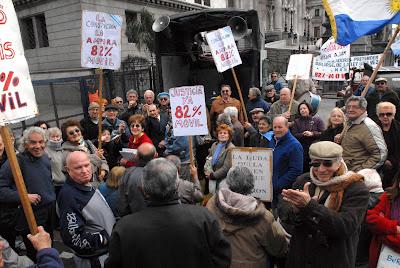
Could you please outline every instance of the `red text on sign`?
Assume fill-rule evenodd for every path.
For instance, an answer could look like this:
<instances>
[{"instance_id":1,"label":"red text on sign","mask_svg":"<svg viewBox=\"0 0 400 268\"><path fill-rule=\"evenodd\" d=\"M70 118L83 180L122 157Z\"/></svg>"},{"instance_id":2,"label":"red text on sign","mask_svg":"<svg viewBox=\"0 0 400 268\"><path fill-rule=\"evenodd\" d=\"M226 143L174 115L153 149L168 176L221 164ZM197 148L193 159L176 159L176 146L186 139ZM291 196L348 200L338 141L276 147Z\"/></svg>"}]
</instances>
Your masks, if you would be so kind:
<instances>
[{"instance_id":1,"label":"red text on sign","mask_svg":"<svg viewBox=\"0 0 400 268\"><path fill-rule=\"evenodd\" d=\"M0 24L5 24L7 21L7 17L4 11L2 10L0 10ZM1 8L2 8L1 4L0 7Z\"/></svg>"},{"instance_id":2,"label":"red text on sign","mask_svg":"<svg viewBox=\"0 0 400 268\"><path fill-rule=\"evenodd\" d=\"M13 59L15 55L15 51L12 48L12 42L5 42L4 44L0 43L0 60L2 60Z\"/></svg>"},{"instance_id":3,"label":"red text on sign","mask_svg":"<svg viewBox=\"0 0 400 268\"><path fill-rule=\"evenodd\" d=\"M26 102L22 102L19 95L19 92L13 92L15 93L8 92L10 93L3 93L1 96L0 110L1 112L5 112L7 109L8 108L12 110L14 110L17 108L21 108L27 106L27 104ZM8 106L7 104L8 102Z\"/></svg>"},{"instance_id":4,"label":"red text on sign","mask_svg":"<svg viewBox=\"0 0 400 268\"><path fill-rule=\"evenodd\" d=\"M94 45L93 47L92 45L91 54L93 56L98 56L96 55L103 56L112 56L111 52L112 48L113 47L108 47L98 46Z\"/></svg>"}]
</instances>

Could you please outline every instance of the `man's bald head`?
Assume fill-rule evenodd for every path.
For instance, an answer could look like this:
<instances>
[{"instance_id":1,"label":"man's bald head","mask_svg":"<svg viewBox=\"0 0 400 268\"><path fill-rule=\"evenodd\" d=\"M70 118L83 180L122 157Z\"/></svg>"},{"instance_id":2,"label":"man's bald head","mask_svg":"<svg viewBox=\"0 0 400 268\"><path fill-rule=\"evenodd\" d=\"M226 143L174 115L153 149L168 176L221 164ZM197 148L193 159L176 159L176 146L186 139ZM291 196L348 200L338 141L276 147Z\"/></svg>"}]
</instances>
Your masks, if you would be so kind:
<instances>
[{"instance_id":1,"label":"man's bald head","mask_svg":"<svg viewBox=\"0 0 400 268\"><path fill-rule=\"evenodd\" d=\"M91 163L89 157L85 152L79 151L74 151L69 154L66 159L66 169L71 179L75 181L77 183L85 185L85 184L89 183L92 178L92 168Z\"/></svg>"},{"instance_id":2,"label":"man's bald head","mask_svg":"<svg viewBox=\"0 0 400 268\"><path fill-rule=\"evenodd\" d=\"M284 136L289 130L289 126L288 121L285 117L281 116L277 116L273 121L273 131L276 138L280 138Z\"/></svg>"},{"instance_id":3,"label":"man's bald head","mask_svg":"<svg viewBox=\"0 0 400 268\"><path fill-rule=\"evenodd\" d=\"M149 143L142 143L138 148L138 158L140 162L146 163L153 159L155 157L156 153L156 149L153 144Z\"/></svg>"},{"instance_id":4,"label":"man's bald head","mask_svg":"<svg viewBox=\"0 0 400 268\"><path fill-rule=\"evenodd\" d=\"M286 105L289 104L291 96L291 90L289 88L285 87L280 90L280 101L281 103Z\"/></svg>"}]
</instances>

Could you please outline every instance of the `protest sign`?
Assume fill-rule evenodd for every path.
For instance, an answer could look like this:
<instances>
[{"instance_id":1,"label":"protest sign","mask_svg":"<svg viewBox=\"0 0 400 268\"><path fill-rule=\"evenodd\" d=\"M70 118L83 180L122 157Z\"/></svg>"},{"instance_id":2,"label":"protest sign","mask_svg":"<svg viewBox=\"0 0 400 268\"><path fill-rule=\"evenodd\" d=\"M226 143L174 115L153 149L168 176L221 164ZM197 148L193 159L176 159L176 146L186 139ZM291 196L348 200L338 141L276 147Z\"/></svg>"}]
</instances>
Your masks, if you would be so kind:
<instances>
[{"instance_id":1,"label":"protest sign","mask_svg":"<svg viewBox=\"0 0 400 268\"><path fill-rule=\"evenodd\" d=\"M24 53L18 21L12 2L12 1L1 1L0 10L0 87L1 91L0 102L0 125L3 126L7 124L23 121L38 115L38 110L35 98L35 95L30 76L27 62Z\"/></svg>"},{"instance_id":2,"label":"protest sign","mask_svg":"<svg viewBox=\"0 0 400 268\"><path fill-rule=\"evenodd\" d=\"M228 69L236 66L242 64L242 63L230 26L226 26L226 27L218 29L219 30L212 31L206 34L206 39L210 48L215 64L217 68L218 72L223 72Z\"/></svg>"},{"instance_id":3,"label":"protest sign","mask_svg":"<svg viewBox=\"0 0 400 268\"><path fill-rule=\"evenodd\" d=\"M251 195L264 201L271 202L273 197L272 176L272 149L260 148L241 148L237 147L232 149L232 166L243 166L249 168L252 172L254 176L255 180L255 186L253 191Z\"/></svg>"},{"instance_id":4,"label":"protest sign","mask_svg":"<svg viewBox=\"0 0 400 268\"><path fill-rule=\"evenodd\" d=\"M88 11L84 10L82 14L82 35L81 58L81 67L93 68L112 69L114 70L119 69L121 62L121 36L122 18L119 16L101 12Z\"/></svg>"},{"instance_id":5,"label":"protest sign","mask_svg":"<svg viewBox=\"0 0 400 268\"><path fill-rule=\"evenodd\" d=\"M186 86L169 89L171 109L174 136L184 136L207 135L208 133L204 88L201 84L194 86Z\"/></svg>"},{"instance_id":6,"label":"protest sign","mask_svg":"<svg viewBox=\"0 0 400 268\"><path fill-rule=\"evenodd\" d=\"M332 37L322 45L320 51L321 52L320 56L314 57L313 63L312 78L317 80L330 81L346 81L346 73L349 73L350 49L350 45L344 46L339 45L335 43L333 37Z\"/></svg>"},{"instance_id":7,"label":"protest sign","mask_svg":"<svg viewBox=\"0 0 400 268\"><path fill-rule=\"evenodd\" d=\"M364 69L364 63L366 63L370 65L371 67L375 68L377 65L382 54L372 54L374 55L355 56L351 57L350 60L350 68L363 69Z\"/></svg>"},{"instance_id":8,"label":"protest sign","mask_svg":"<svg viewBox=\"0 0 400 268\"><path fill-rule=\"evenodd\" d=\"M286 75L286 80L292 80L297 78L298 79L309 79L311 66L312 58L313 54L294 54L290 56L290 57Z\"/></svg>"}]
</instances>

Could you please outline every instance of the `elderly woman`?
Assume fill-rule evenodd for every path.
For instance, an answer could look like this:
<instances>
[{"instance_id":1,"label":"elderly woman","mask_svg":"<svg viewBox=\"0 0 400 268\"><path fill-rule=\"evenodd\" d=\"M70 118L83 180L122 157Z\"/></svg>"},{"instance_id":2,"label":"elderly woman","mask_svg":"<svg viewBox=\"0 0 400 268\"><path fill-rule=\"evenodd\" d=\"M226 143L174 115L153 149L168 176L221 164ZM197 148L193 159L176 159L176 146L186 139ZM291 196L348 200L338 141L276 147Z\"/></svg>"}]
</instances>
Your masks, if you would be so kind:
<instances>
[{"instance_id":1,"label":"elderly woman","mask_svg":"<svg viewBox=\"0 0 400 268\"><path fill-rule=\"evenodd\" d=\"M231 106L224 108L224 114L228 115L229 116L231 120L233 133L233 137L232 142L235 146L242 147L244 146L244 129L242 125L238 119L238 109L235 107Z\"/></svg>"},{"instance_id":2,"label":"elderly woman","mask_svg":"<svg viewBox=\"0 0 400 268\"><path fill-rule=\"evenodd\" d=\"M205 171L206 178L213 181L216 181L216 188L218 188L219 183L225 178L228 172L232 165L231 153L231 149L235 147L231 141L232 139L232 130L227 124L222 124L218 126L216 131L218 139L211 147L209 157L211 157L211 162L212 172Z\"/></svg>"},{"instance_id":3,"label":"elderly woman","mask_svg":"<svg viewBox=\"0 0 400 268\"><path fill-rule=\"evenodd\" d=\"M150 138L146 135L144 131L145 127L145 118L143 115L137 114L132 116L129 119L129 125L132 135L129 139L129 142L128 147L131 149L137 149L141 144L145 143L149 143L153 144ZM130 160L122 158L121 161L121 165L125 165L125 167L129 167L136 166L137 163L132 159Z\"/></svg>"},{"instance_id":4,"label":"elderly woman","mask_svg":"<svg viewBox=\"0 0 400 268\"><path fill-rule=\"evenodd\" d=\"M82 133L82 129L78 121L74 120L69 120L62 124L61 128L63 140L66 141L62 144L63 154L63 167L65 167L65 162L67 157L69 153L76 151L82 151L87 153L90 159L92 165L93 175L92 181L93 186L97 187L99 183L105 179L105 177L109 171L109 167L106 160L103 155L103 150L97 150L97 149L90 140L84 140Z\"/></svg>"},{"instance_id":5,"label":"elderly woman","mask_svg":"<svg viewBox=\"0 0 400 268\"><path fill-rule=\"evenodd\" d=\"M400 229L400 200L399 196L400 190L400 177L397 173L393 185L380 198L380 202L372 209L368 210L367 214L366 221L371 232L374 236L370 245L369 256L369 267L373 268L377 267L379 256L383 246L386 246L398 253L400 253L400 235L399 237Z\"/></svg>"},{"instance_id":6,"label":"elderly woman","mask_svg":"<svg viewBox=\"0 0 400 268\"><path fill-rule=\"evenodd\" d=\"M240 268L245 267L267 267L267 261L268 255L281 256L285 254L287 249L287 243L284 232L281 226L276 223L272 213L265 208L262 202L249 195L254 189L255 179L252 172L246 167L240 167L236 166L231 168L228 173L226 180L227 188L222 188L207 202L207 208L216 215L225 236L230 241L232 253L231 262L231 268L236 267Z\"/></svg>"},{"instance_id":7,"label":"elderly woman","mask_svg":"<svg viewBox=\"0 0 400 268\"><path fill-rule=\"evenodd\" d=\"M45 150L51 161L51 165L52 177L56 195L57 197L60 190L66 179L65 175L63 172L63 162L62 135L61 130L57 127L53 127L48 129L48 141L46 145Z\"/></svg>"},{"instance_id":8,"label":"elderly woman","mask_svg":"<svg viewBox=\"0 0 400 268\"><path fill-rule=\"evenodd\" d=\"M290 243L290 248L287 259L286 267L354 267L360 228L368 205L369 195L368 190L364 184L362 175L349 172L342 158L343 149L340 145L327 141L323 141L312 144L309 151L312 166L309 173L301 175L294 184L293 189L283 190L282 195L284 201L279 209L279 216L286 223L294 226Z\"/></svg>"},{"instance_id":9,"label":"elderly woman","mask_svg":"<svg viewBox=\"0 0 400 268\"><path fill-rule=\"evenodd\" d=\"M298 107L298 111L299 117L295 119L294 123L292 127L292 133L297 139L301 144L303 148L303 170L309 170L309 164L310 160L308 152L310 145L317 140L318 140L322 132L325 128L324 124L321 118L317 116L312 116L313 112L311 105L305 102L301 102Z\"/></svg>"},{"instance_id":10,"label":"elderly woman","mask_svg":"<svg viewBox=\"0 0 400 268\"><path fill-rule=\"evenodd\" d=\"M381 127L386 144L388 149L388 156L382 167L383 178L382 179L383 185L383 189L392 185L394 176L399 169L400 159L400 122L395 119L396 111L395 105L389 102L381 102L377 104L377 115L379 120L378 125Z\"/></svg>"},{"instance_id":11,"label":"elderly woman","mask_svg":"<svg viewBox=\"0 0 400 268\"><path fill-rule=\"evenodd\" d=\"M345 115L341 108L334 107L330 113L330 116L328 120L327 127L321 134L320 136L320 140L323 141L331 141L340 144L340 135L345 127L346 125Z\"/></svg>"},{"instance_id":12,"label":"elderly woman","mask_svg":"<svg viewBox=\"0 0 400 268\"><path fill-rule=\"evenodd\" d=\"M271 131L272 123L271 119L267 116L262 116L259 118L258 125L258 132L250 123L246 122L245 125L246 129L250 135L249 138L249 146L251 147L268 148L269 143L272 139L273 133L273 131Z\"/></svg>"}]
</instances>

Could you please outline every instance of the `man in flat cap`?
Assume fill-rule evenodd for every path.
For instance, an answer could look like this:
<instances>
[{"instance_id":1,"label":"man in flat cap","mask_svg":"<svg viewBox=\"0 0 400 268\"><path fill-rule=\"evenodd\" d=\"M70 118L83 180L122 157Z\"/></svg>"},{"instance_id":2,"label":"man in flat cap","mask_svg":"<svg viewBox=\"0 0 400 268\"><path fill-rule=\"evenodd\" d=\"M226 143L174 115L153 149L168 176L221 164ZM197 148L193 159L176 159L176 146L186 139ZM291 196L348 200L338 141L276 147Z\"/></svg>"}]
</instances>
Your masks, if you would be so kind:
<instances>
[{"instance_id":1,"label":"man in flat cap","mask_svg":"<svg viewBox=\"0 0 400 268\"><path fill-rule=\"evenodd\" d=\"M119 109L119 107L113 104L110 104L105 107L106 117L103 121L103 126L112 129L112 134L111 132L112 137L119 135L121 136L121 140L125 148L129 141L129 136L130 138L131 134L128 127L127 126L126 122L118 118L117 117Z\"/></svg>"},{"instance_id":2,"label":"man in flat cap","mask_svg":"<svg viewBox=\"0 0 400 268\"><path fill-rule=\"evenodd\" d=\"M376 105L381 102L389 102L393 103L396 107L396 111L395 119L400 121L400 101L397 93L392 90L388 88L387 79L383 77L380 77L375 80L375 91L369 94L366 99L368 103L367 110L368 116L376 122L378 122L378 118L376 114Z\"/></svg>"},{"instance_id":3,"label":"man in flat cap","mask_svg":"<svg viewBox=\"0 0 400 268\"><path fill-rule=\"evenodd\" d=\"M92 102L88 107L88 113L89 117L86 117L81 120L80 119L80 124L83 130L83 136L85 140L89 140L93 141L97 139L98 137L98 117L100 106L97 102Z\"/></svg>"}]
</instances>

